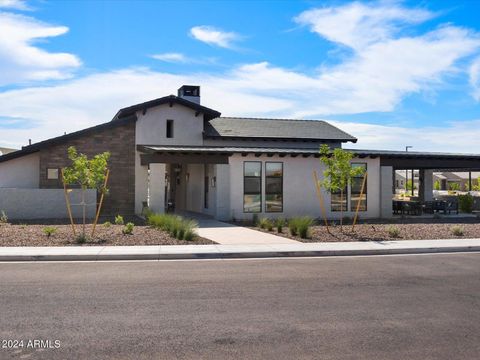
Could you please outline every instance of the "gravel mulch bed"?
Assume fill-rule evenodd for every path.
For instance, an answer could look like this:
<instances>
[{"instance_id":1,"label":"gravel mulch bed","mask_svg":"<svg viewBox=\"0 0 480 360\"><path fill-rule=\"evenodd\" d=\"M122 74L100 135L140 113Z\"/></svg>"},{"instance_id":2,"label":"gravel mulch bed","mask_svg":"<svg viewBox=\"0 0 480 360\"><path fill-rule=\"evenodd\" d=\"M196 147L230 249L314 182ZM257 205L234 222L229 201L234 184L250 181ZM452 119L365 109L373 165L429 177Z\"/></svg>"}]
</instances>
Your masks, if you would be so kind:
<instances>
[{"instance_id":1,"label":"gravel mulch bed","mask_svg":"<svg viewBox=\"0 0 480 360\"><path fill-rule=\"evenodd\" d=\"M61 246L80 245L84 246L93 245L110 245L114 246L137 245L185 245L216 244L205 238L197 237L193 241L177 240L164 231L158 230L141 223L135 226L132 235L125 235L121 233L124 226L111 224L108 228L102 224L97 225L95 236L93 239L89 238L86 243L82 244L76 243L71 226L62 222L59 224L54 221L53 222L41 224L4 224L0 225L0 246ZM51 237L46 236L43 230L47 226L52 226L58 229ZM93 227L89 223L86 227L86 232L89 236ZM77 226L77 235L81 230L81 226Z\"/></svg>"},{"instance_id":2,"label":"gravel mulch bed","mask_svg":"<svg viewBox=\"0 0 480 360\"><path fill-rule=\"evenodd\" d=\"M351 225L344 225L342 233L339 225L334 226L330 226L330 233L328 233L325 226L313 226L311 229L311 236L307 239L302 239L297 236L291 236L288 232L288 228L284 227L283 232L279 234L275 229L269 233L282 236L303 242L338 242L361 241L380 241L403 240L422 240L445 239L480 238L480 219L470 219L461 221L457 219L450 221L440 220L436 222L433 218L432 220L417 221L405 223L397 222L389 223L381 222L356 224L354 233ZM399 236L394 238L390 237L388 230L392 226L397 227L400 231ZM452 226L458 226L462 228L464 233L463 236L455 236L452 232ZM268 232L264 230L256 227L252 229Z\"/></svg>"}]
</instances>

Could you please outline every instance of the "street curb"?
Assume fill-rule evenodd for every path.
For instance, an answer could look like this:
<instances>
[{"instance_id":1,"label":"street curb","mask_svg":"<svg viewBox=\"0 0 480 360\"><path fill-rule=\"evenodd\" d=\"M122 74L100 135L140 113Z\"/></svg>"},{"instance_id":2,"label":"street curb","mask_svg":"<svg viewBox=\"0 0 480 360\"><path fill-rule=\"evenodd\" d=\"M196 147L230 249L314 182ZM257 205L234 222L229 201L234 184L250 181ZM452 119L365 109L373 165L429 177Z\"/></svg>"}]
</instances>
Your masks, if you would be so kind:
<instances>
[{"instance_id":1,"label":"street curb","mask_svg":"<svg viewBox=\"0 0 480 360\"><path fill-rule=\"evenodd\" d=\"M203 252L199 251L171 253L153 253L97 254L82 254L34 255L22 254L0 255L0 262L9 262L68 261L107 261L130 260L171 260L194 259L199 260L203 259L270 258L301 257L320 257L343 256L389 255L443 253L474 252L480 252L480 246L456 246L452 247L436 247L414 248L376 249L314 250L282 251L271 250L259 251L222 251Z\"/></svg>"}]
</instances>

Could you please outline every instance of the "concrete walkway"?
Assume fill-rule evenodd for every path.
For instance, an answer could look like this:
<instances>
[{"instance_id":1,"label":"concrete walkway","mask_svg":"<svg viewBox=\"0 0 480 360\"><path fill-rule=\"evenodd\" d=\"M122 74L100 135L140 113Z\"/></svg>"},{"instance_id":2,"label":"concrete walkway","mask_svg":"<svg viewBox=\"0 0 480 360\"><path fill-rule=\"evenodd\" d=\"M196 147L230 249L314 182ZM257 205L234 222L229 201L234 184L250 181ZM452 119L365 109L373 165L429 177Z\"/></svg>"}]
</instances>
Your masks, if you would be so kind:
<instances>
[{"instance_id":1,"label":"concrete walkway","mask_svg":"<svg viewBox=\"0 0 480 360\"><path fill-rule=\"evenodd\" d=\"M208 218L197 218L200 227L197 230L199 236L209 239L219 244L228 245L250 245L255 244L259 245L294 244L299 244L300 242L283 237L254 230L244 227L238 226Z\"/></svg>"},{"instance_id":2,"label":"concrete walkway","mask_svg":"<svg viewBox=\"0 0 480 360\"><path fill-rule=\"evenodd\" d=\"M173 245L155 246L79 246L57 247L0 247L0 261L73 261L126 260L157 260L180 259L213 259L246 258L290 257L373 255L464 252L480 252L480 239L454 239L452 240L415 240L372 242L313 243L273 244L225 245L187 245L177 246Z\"/></svg>"}]
</instances>

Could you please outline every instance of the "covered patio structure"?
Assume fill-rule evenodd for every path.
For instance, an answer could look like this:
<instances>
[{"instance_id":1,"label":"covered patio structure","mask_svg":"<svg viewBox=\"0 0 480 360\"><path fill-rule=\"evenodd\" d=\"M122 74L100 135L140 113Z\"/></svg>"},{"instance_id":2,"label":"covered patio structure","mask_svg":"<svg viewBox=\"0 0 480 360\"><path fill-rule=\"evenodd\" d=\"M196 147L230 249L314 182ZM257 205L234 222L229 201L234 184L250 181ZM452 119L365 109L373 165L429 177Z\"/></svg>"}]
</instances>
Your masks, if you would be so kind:
<instances>
[{"instance_id":1,"label":"covered patio structure","mask_svg":"<svg viewBox=\"0 0 480 360\"><path fill-rule=\"evenodd\" d=\"M366 156L373 156L377 155L380 157L381 177L381 214L382 218L393 217L395 210L393 200L395 193L395 170L403 170L413 175L413 170L418 170L418 195L415 200L424 210L427 203L427 209L435 199L433 197L433 173L443 171L472 172L480 170L480 155L476 154L462 154L426 152L396 151L356 150L355 151L359 157ZM447 205L447 208L442 210L451 212ZM420 208L418 213L422 213L422 208ZM470 190L472 180L470 178ZM457 212L459 208L453 210ZM419 209L414 209L414 213Z\"/></svg>"}]
</instances>

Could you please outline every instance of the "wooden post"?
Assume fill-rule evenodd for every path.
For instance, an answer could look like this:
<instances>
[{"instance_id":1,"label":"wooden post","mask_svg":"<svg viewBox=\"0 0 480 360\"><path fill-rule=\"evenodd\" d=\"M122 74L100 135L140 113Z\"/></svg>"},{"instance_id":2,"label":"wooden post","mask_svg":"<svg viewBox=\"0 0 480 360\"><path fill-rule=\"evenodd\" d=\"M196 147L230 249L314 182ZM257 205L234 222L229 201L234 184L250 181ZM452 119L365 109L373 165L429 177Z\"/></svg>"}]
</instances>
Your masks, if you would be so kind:
<instances>
[{"instance_id":1,"label":"wooden post","mask_svg":"<svg viewBox=\"0 0 480 360\"><path fill-rule=\"evenodd\" d=\"M359 199L357 203L356 210L352 226L352 232L354 232L354 228L357 220L359 210L365 187L367 178L367 172L365 172L364 178L362 184L361 191Z\"/></svg>"},{"instance_id":2,"label":"wooden post","mask_svg":"<svg viewBox=\"0 0 480 360\"><path fill-rule=\"evenodd\" d=\"M320 205L325 224L327 230L329 233L329 228L327 219L326 212L324 205L323 197L321 193L321 189L319 183L319 182L316 171L313 171L312 173L313 179L315 183L316 193L319 200Z\"/></svg>"},{"instance_id":3,"label":"wooden post","mask_svg":"<svg viewBox=\"0 0 480 360\"><path fill-rule=\"evenodd\" d=\"M68 194L67 186L65 182L64 174L64 170L63 168L61 169L62 181L64 185L64 191L67 207L67 209L71 223L72 228L74 236L75 238L76 236L76 232L72 214L70 202Z\"/></svg>"},{"instance_id":4,"label":"wooden post","mask_svg":"<svg viewBox=\"0 0 480 360\"><path fill-rule=\"evenodd\" d=\"M102 206L105 192L106 187L108 182L109 176L109 170L108 168L105 176L105 180L103 190L100 199L99 206L97 210L95 220L94 222L92 231L91 236L93 238L98 221Z\"/></svg>"}]
</instances>

